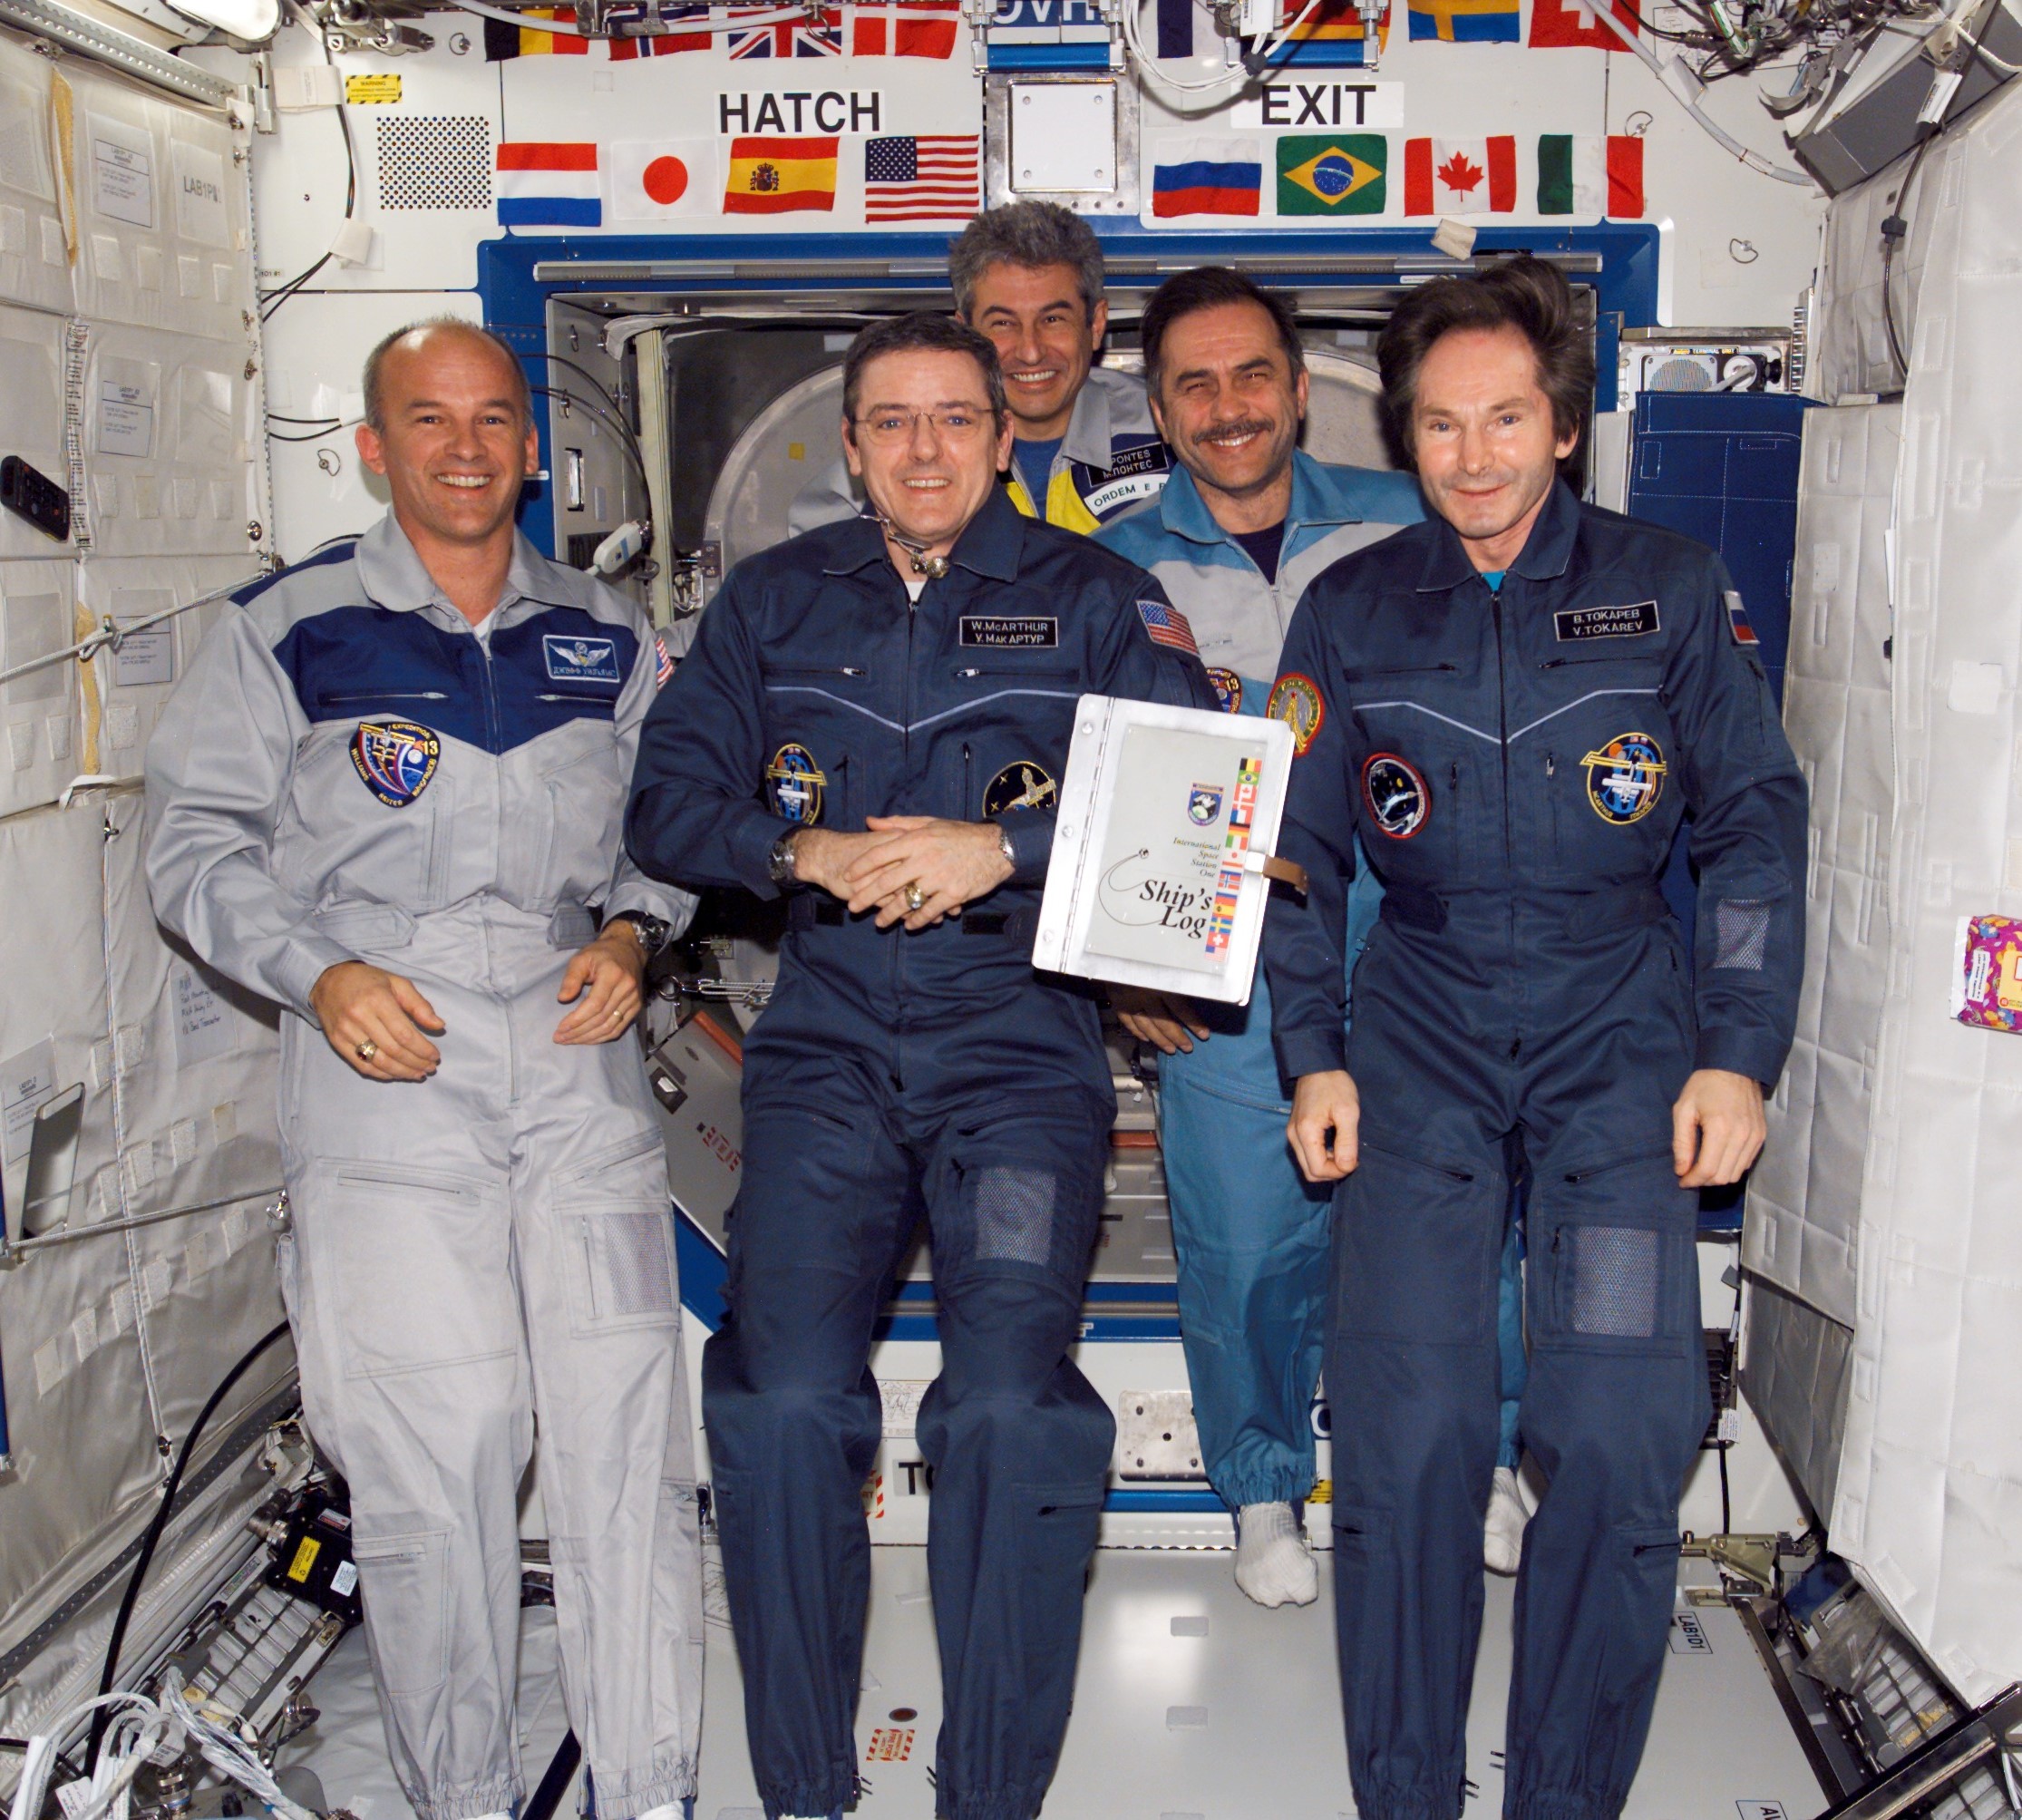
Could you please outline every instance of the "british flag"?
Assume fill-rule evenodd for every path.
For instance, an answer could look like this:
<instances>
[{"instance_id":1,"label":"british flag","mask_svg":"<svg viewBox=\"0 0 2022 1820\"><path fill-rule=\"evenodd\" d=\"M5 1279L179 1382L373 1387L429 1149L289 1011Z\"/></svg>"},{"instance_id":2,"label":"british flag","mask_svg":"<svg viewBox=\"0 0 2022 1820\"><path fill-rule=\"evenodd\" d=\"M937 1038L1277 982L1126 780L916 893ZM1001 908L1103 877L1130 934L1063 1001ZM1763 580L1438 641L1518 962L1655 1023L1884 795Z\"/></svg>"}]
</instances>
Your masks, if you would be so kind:
<instances>
[{"instance_id":1,"label":"british flag","mask_svg":"<svg viewBox=\"0 0 2022 1820\"><path fill-rule=\"evenodd\" d=\"M809 19L730 31L726 38L731 59L774 59L815 57L840 57L842 53L842 27L841 8L831 7ZM729 9L726 22L733 24L741 16L764 15L777 9L763 6Z\"/></svg>"},{"instance_id":2,"label":"british flag","mask_svg":"<svg viewBox=\"0 0 2022 1820\"><path fill-rule=\"evenodd\" d=\"M1189 621L1180 610L1164 600L1140 599L1136 603L1137 610L1152 642L1199 657L1198 647Z\"/></svg>"}]
</instances>

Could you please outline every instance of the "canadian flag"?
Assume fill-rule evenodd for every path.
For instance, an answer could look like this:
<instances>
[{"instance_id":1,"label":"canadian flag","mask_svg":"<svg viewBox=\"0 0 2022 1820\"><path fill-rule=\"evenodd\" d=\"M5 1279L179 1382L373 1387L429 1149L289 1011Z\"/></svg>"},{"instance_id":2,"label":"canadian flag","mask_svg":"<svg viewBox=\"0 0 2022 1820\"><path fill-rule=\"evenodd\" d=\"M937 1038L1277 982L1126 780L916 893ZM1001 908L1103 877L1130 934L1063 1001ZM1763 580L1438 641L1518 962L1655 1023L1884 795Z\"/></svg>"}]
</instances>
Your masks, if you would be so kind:
<instances>
[{"instance_id":1,"label":"canadian flag","mask_svg":"<svg viewBox=\"0 0 2022 1820\"><path fill-rule=\"evenodd\" d=\"M618 221L643 222L685 215L715 213L722 189L716 142L709 139L616 141L609 146L612 219Z\"/></svg>"},{"instance_id":2,"label":"canadian flag","mask_svg":"<svg viewBox=\"0 0 2022 1820\"><path fill-rule=\"evenodd\" d=\"M1517 200L1516 141L1512 134L1463 141L1424 138L1407 139L1405 158L1405 211L1406 215L1460 215L1514 211Z\"/></svg>"}]
</instances>

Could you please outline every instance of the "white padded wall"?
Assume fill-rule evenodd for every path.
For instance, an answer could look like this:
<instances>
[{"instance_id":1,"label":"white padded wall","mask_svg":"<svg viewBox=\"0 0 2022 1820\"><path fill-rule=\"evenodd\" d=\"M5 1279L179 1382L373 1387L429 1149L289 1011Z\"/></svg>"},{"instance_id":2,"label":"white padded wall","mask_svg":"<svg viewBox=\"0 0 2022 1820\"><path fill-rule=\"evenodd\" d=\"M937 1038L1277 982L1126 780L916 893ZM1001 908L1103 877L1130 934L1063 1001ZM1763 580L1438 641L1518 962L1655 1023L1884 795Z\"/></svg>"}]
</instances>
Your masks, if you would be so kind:
<instances>
[{"instance_id":1,"label":"white padded wall","mask_svg":"<svg viewBox=\"0 0 2022 1820\"><path fill-rule=\"evenodd\" d=\"M0 298L59 312L70 308L73 295L71 273L53 170L52 120L53 64L12 39L0 39Z\"/></svg>"},{"instance_id":2,"label":"white padded wall","mask_svg":"<svg viewBox=\"0 0 2022 1820\"><path fill-rule=\"evenodd\" d=\"M1960 1026L1948 1013L1959 918L1984 910L2022 916L2022 754L2017 690L2022 662L2022 451L2013 407L2015 323L2022 318L2022 92L1987 105L1928 160L1937 181L1906 395L1897 513L1892 725L1896 806L1889 907L1891 926L1858 1238L1858 1291L1846 1436L1832 1526L1832 1541L1960 1693L1978 1702L2022 1676L2022 1221L2016 1218L2016 1183L2022 1166L2022 1039Z\"/></svg>"},{"instance_id":3,"label":"white padded wall","mask_svg":"<svg viewBox=\"0 0 2022 1820\"><path fill-rule=\"evenodd\" d=\"M0 686L0 817L53 803L77 770L80 724L77 668L73 661L46 663ZM75 565L67 560L0 563L0 671L67 649L74 641Z\"/></svg>"},{"instance_id":4,"label":"white padded wall","mask_svg":"<svg viewBox=\"0 0 2022 1820\"><path fill-rule=\"evenodd\" d=\"M1855 1321L1855 1231L1868 1141L1873 1067L1891 931L1886 896L1895 786L1890 762L1891 613L1886 544L1900 451L1900 404L1812 410L1805 414L1784 722L1811 793L1811 851L1806 886L1808 964L1792 1057L1770 1109L1771 1138L1751 1178L1743 1260L1748 1269L1848 1328Z\"/></svg>"}]
</instances>

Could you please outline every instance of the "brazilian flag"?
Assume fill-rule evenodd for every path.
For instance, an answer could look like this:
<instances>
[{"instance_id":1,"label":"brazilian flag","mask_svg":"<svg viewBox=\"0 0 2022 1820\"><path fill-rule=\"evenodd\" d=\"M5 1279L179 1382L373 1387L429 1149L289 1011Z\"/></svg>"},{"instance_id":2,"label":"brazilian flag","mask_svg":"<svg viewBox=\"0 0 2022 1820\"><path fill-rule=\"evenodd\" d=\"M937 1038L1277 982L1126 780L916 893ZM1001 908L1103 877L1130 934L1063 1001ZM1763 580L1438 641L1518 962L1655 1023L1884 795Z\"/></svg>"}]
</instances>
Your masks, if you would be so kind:
<instances>
[{"instance_id":1,"label":"brazilian flag","mask_svg":"<svg viewBox=\"0 0 2022 1820\"><path fill-rule=\"evenodd\" d=\"M1383 134L1356 133L1337 136L1290 135L1278 138L1277 159L1277 204L1279 216L1372 215L1383 213L1385 201L1386 141Z\"/></svg>"}]
</instances>

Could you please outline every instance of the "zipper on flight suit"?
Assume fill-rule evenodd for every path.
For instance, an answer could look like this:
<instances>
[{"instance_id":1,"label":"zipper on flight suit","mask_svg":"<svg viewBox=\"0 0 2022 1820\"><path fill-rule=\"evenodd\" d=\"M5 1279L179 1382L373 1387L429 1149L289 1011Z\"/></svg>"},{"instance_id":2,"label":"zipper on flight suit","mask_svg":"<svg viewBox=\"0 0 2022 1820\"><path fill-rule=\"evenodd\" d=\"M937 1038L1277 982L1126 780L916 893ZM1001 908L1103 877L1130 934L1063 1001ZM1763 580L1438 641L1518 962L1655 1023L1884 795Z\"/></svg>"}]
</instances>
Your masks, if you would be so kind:
<instances>
[{"instance_id":1,"label":"zipper on flight suit","mask_svg":"<svg viewBox=\"0 0 2022 1820\"><path fill-rule=\"evenodd\" d=\"M1505 875L1509 884L1508 900L1509 952L1515 953L1515 901L1508 751L1506 682L1502 615L1500 591L1492 590L1492 610L1496 644L1498 695L1499 764L1501 775L1504 843ZM1513 1035L1507 1057L1514 1062L1521 1050L1521 1035Z\"/></svg>"}]
</instances>

